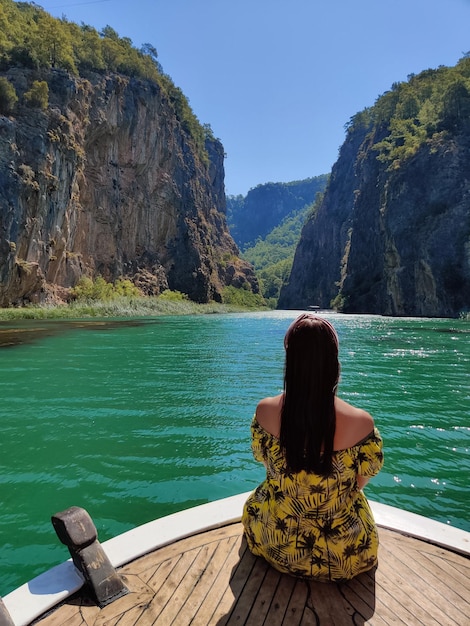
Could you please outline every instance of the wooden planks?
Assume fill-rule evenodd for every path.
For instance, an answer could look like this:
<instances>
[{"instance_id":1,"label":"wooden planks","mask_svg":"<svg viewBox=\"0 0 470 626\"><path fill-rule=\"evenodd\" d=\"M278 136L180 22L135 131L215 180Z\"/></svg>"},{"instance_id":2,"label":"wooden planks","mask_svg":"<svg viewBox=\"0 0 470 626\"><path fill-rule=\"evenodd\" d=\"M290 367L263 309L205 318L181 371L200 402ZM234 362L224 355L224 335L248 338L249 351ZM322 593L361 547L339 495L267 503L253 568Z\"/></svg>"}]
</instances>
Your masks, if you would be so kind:
<instances>
[{"instance_id":1,"label":"wooden planks","mask_svg":"<svg viewBox=\"0 0 470 626\"><path fill-rule=\"evenodd\" d=\"M36 622L40 626L145 626L153 624L160 626L229 626L246 624L250 626L354 626L366 624L381 626L392 624L431 626L468 626L470 622L470 559L380 527L379 532L381 543L378 568L343 584L329 584L300 580L281 574L250 553L243 538L241 524L237 523L185 539L160 549L125 566L119 570L131 593L101 610L84 597L71 599L49 615Z\"/></svg>"},{"instance_id":2,"label":"wooden planks","mask_svg":"<svg viewBox=\"0 0 470 626\"><path fill-rule=\"evenodd\" d=\"M381 530L381 541L380 564L377 574L377 586L376 595L381 604L378 609L385 605L405 624L464 626L470 624L470 560L437 547L388 531Z\"/></svg>"}]
</instances>

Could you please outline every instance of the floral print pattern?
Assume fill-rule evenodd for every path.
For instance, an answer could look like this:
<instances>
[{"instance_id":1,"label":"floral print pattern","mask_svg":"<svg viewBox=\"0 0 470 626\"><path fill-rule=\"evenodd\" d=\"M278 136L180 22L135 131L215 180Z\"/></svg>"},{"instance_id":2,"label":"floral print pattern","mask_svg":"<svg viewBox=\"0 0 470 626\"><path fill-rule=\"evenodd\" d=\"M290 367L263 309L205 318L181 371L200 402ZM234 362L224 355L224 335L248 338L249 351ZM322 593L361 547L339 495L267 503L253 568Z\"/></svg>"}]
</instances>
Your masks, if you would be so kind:
<instances>
[{"instance_id":1,"label":"floral print pattern","mask_svg":"<svg viewBox=\"0 0 470 626\"><path fill-rule=\"evenodd\" d=\"M333 456L333 470L331 475L324 476L304 471L295 474L287 471L283 454L278 439L263 429L254 417L251 427L253 453L256 460L264 463L267 477L250 496L244 506L242 521L248 546L252 553L262 557L279 571L301 577L311 578L321 581L336 581L347 580L375 566L377 562L378 538L376 526L367 499L357 485L357 475L371 477L379 472L383 464L382 440L379 432L376 428L363 440L351 448L336 451Z\"/></svg>"}]
</instances>

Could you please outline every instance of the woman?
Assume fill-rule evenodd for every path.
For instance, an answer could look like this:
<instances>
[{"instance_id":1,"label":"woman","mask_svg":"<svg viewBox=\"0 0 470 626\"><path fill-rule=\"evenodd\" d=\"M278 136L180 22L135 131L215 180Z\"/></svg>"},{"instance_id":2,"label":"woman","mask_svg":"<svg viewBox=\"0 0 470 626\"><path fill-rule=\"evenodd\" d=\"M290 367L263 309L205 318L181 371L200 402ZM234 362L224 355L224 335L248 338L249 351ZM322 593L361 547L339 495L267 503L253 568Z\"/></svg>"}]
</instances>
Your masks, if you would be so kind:
<instances>
[{"instance_id":1,"label":"woman","mask_svg":"<svg viewBox=\"0 0 470 626\"><path fill-rule=\"evenodd\" d=\"M261 556L274 567L282 572L323 581L347 580L374 567L377 562L378 536L373 516L362 489L372 475L377 474L383 465L382 440L371 416L365 411L354 407L335 396L339 379L338 340L334 328L326 319L310 314L302 314L290 326L284 339L285 353L284 392L278 396L262 399L258 406L251 426L253 457L266 465L266 478L245 503L242 520L248 545L253 554Z\"/></svg>"}]
</instances>

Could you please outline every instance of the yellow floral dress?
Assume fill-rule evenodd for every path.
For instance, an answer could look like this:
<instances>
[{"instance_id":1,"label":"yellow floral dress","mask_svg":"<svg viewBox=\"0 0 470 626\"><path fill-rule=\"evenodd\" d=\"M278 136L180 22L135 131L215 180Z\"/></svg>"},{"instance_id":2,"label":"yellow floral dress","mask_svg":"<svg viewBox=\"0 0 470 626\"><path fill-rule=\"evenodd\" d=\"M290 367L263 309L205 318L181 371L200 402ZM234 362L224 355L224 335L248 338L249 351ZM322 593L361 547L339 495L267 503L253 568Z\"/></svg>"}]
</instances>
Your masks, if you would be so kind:
<instances>
[{"instance_id":1,"label":"yellow floral dress","mask_svg":"<svg viewBox=\"0 0 470 626\"><path fill-rule=\"evenodd\" d=\"M266 464L266 478L250 496L245 504L242 519L249 548L253 554L263 557L268 563L278 570L292 575L324 581L348 580L359 574L372 568L377 562L378 538L375 522L366 498L357 485L356 474L367 477L377 474L383 465L382 440L378 430L374 429L366 438L351 448L334 452L332 475L323 476L308 472L290 473L286 470L285 461L278 439L263 429L254 417L251 427L253 452L255 459Z\"/></svg>"}]
</instances>

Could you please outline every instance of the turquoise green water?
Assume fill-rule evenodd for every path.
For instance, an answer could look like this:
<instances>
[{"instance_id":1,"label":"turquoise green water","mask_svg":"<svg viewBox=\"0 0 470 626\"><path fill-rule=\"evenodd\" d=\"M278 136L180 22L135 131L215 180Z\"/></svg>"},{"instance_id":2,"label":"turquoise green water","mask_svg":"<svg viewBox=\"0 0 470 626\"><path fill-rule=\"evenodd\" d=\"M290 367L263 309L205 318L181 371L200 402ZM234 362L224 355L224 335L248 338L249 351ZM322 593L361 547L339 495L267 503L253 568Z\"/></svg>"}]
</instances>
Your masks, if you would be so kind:
<instances>
[{"instance_id":1,"label":"turquoise green water","mask_svg":"<svg viewBox=\"0 0 470 626\"><path fill-rule=\"evenodd\" d=\"M252 460L248 428L257 402L263 396L277 393L282 389L283 335L296 312L158 318L126 324L71 327L65 323L25 322L14 327L27 342L0 349L1 436L0 445L0 596L70 556L55 536L49 516L73 505L85 507L95 522L102 541L152 519L194 505L252 489L262 479L262 468ZM340 337L342 373L339 395L372 413L385 441L385 467L366 489L369 498L413 511L470 531L469 477L470 473L470 323L460 320L395 319L370 316L324 315L334 322ZM8 326L0 323L0 335Z\"/></svg>"}]
</instances>

